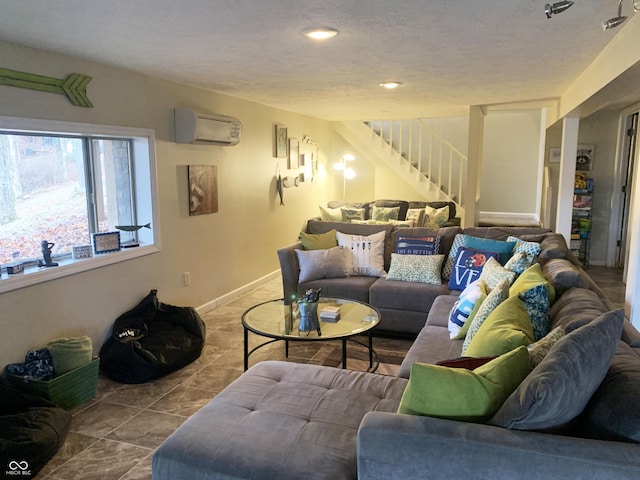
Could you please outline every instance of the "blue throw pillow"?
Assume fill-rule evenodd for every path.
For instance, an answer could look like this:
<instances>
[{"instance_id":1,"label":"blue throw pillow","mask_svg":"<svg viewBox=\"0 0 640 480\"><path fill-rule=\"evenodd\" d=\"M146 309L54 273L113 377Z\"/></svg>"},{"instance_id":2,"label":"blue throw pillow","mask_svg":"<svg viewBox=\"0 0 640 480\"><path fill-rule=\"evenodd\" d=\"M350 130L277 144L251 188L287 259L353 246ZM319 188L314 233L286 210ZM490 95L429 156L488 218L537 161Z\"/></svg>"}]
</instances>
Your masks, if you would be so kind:
<instances>
[{"instance_id":1,"label":"blue throw pillow","mask_svg":"<svg viewBox=\"0 0 640 480\"><path fill-rule=\"evenodd\" d=\"M468 235L464 235L463 246L479 250L483 250L497 253L500 255L496 259L504 266L511 256L513 252L516 242L514 241L503 241L483 238L475 237Z\"/></svg>"},{"instance_id":2,"label":"blue throw pillow","mask_svg":"<svg viewBox=\"0 0 640 480\"><path fill-rule=\"evenodd\" d=\"M498 261L499 254L495 252L479 250L474 249L463 246L459 248L453 267L448 286L450 290L463 290L471 283L479 278L483 268L489 258L494 258Z\"/></svg>"},{"instance_id":3,"label":"blue throw pillow","mask_svg":"<svg viewBox=\"0 0 640 480\"><path fill-rule=\"evenodd\" d=\"M396 253L401 254L424 255L435 255L442 254L441 247L442 236L412 237L399 236L396 245Z\"/></svg>"},{"instance_id":4,"label":"blue throw pillow","mask_svg":"<svg viewBox=\"0 0 640 480\"><path fill-rule=\"evenodd\" d=\"M546 286L543 283L519 294L520 299L524 301L525 309L532 323L534 336L536 341L541 339L547 335L551 329L550 306L550 301L548 297Z\"/></svg>"}]
</instances>

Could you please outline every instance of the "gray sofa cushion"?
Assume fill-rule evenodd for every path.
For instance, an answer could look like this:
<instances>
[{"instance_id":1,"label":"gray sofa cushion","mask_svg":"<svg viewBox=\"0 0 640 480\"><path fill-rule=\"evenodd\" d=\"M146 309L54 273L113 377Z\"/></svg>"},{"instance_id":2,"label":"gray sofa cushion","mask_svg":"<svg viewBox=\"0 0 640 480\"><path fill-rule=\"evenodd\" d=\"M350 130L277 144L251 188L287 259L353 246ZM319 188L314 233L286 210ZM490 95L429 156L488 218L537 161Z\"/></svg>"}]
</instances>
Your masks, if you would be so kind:
<instances>
[{"instance_id":1,"label":"gray sofa cushion","mask_svg":"<svg viewBox=\"0 0 640 480\"><path fill-rule=\"evenodd\" d=\"M579 434L589 437L607 440L628 441L640 443L640 358L633 348L623 342L620 342L605 378L589 402L579 422L580 428Z\"/></svg>"},{"instance_id":2,"label":"gray sofa cushion","mask_svg":"<svg viewBox=\"0 0 640 480\"><path fill-rule=\"evenodd\" d=\"M403 378L409 378L411 366L414 362L435 364L440 361L456 358L461 355L463 340L450 340L448 328L448 316L454 303L458 299L458 295L443 295L436 298L427 317L426 326L421 330L404 359L397 375Z\"/></svg>"},{"instance_id":3,"label":"gray sofa cushion","mask_svg":"<svg viewBox=\"0 0 640 480\"><path fill-rule=\"evenodd\" d=\"M561 234L551 233L544 238L541 243L541 252L538 258L539 263L543 266L549 259L558 258L562 258L569 259L573 256L567 246L565 238Z\"/></svg>"},{"instance_id":4,"label":"gray sofa cushion","mask_svg":"<svg viewBox=\"0 0 640 480\"><path fill-rule=\"evenodd\" d=\"M565 426L582 412L592 395L604 379L620 339L624 314L622 310L605 313L590 323L569 333L558 341L540 363L506 401L489 423L494 425L512 429L525 430L552 430Z\"/></svg>"},{"instance_id":5,"label":"gray sofa cushion","mask_svg":"<svg viewBox=\"0 0 640 480\"><path fill-rule=\"evenodd\" d=\"M547 260L544 264L542 270L545 279L552 285L558 297L571 288L588 288L587 282L583 278L580 269L567 259L559 259L556 258Z\"/></svg>"},{"instance_id":6,"label":"gray sofa cushion","mask_svg":"<svg viewBox=\"0 0 640 480\"><path fill-rule=\"evenodd\" d=\"M463 232L464 234L476 237L483 238L506 241L509 236L514 236L522 239L526 241L541 241L552 230L540 227L473 227L465 228Z\"/></svg>"},{"instance_id":7,"label":"gray sofa cushion","mask_svg":"<svg viewBox=\"0 0 640 480\"><path fill-rule=\"evenodd\" d=\"M559 326L563 326L568 331L573 330L592 321L608 310L596 293L588 289L580 288L572 288L567 291L555 302L550 311L550 315L552 320L552 328Z\"/></svg>"},{"instance_id":8,"label":"gray sofa cushion","mask_svg":"<svg viewBox=\"0 0 640 480\"><path fill-rule=\"evenodd\" d=\"M152 464L154 480L191 480L197 478L254 479L356 479L356 435L364 414L372 411L395 412L407 382L405 379L320 366L282 362L263 362L252 367L176 430L155 452Z\"/></svg>"},{"instance_id":9,"label":"gray sofa cushion","mask_svg":"<svg viewBox=\"0 0 640 480\"><path fill-rule=\"evenodd\" d=\"M369 290L369 303L373 306L383 306L390 309L405 310L427 313L438 296L450 294L447 286L442 284L438 285L419 282L407 282L395 280L388 280L385 278L381 278L372 284Z\"/></svg>"}]
</instances>

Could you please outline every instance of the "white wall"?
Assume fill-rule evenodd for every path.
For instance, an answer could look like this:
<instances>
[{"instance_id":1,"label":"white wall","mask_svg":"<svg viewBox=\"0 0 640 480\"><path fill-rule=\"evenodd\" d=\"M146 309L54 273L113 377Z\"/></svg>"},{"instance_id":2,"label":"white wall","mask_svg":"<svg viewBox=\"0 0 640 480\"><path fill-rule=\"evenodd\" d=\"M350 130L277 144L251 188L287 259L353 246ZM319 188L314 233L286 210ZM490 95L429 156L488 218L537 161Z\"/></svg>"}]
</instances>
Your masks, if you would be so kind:
<instances>
[{"instance_id":1,"label":"white wall","mask_svg":"<svg viewBox=\"0 0 640 480\"><path fill-rule=\"evenodd\" d=\"M522 214L537 214L538 175L539 159L541 114L540 110L528 110L526 111L503 111L489 112L485 118L484 153L480 197L478 208L481 212L502 212Z\"/></svg>"},{"instance_id":2,"label":"white wall","mask_svg":"<svg viewBox=\"0 0 640 480\"><path fill-rule=\"evenodd\" d=\"M538 170L540 143L541 113L540 109L512 111L490 111L485 115L483 161L479 203L477 209L482 212L502 212L535 216L537 212L538 178ZM462 152L467 152L469 118L455 117L457 118L423 119L433 130Z\"/></svg>"},{"instance_id":3,"label":"white wall","mask_svg":"<svg viewBox=\"0 0 640 480\"><path fill-rule=\"evenodd\" d=\"M86 89L94 108L75 107L63 96L0 85L0 115L155 129L162 251L155 254L6 293L0 295L0 366L22 360L26 351L62 336L91 335L96 349L100 347L116 317L133 306L152 289L157 289L160 300L169 304L200 306L277 270L277 248L295 241L307 218L317 215L317 206L329 200L326 188L329 182L327 160L334 157L330 124L323 121L93 63L0 42L0 55L6 68L62 78L74 71L94 77ZM318 142L321 172L314 182L284 190L284 208L277 203L274 176L278 162L283 175L287 174L286 160L273 158L272 141L274 123L286 124L290 136L300 139L306 134ZM243 122L242 142L236 147L216 147L177 144L173 142L173 108L179 106L235 116ZM187 164L210 164L218 167L219 213L188 217ZM191 272L191 286L182 286L182 272Z\"/></svg>"}]
</instances>

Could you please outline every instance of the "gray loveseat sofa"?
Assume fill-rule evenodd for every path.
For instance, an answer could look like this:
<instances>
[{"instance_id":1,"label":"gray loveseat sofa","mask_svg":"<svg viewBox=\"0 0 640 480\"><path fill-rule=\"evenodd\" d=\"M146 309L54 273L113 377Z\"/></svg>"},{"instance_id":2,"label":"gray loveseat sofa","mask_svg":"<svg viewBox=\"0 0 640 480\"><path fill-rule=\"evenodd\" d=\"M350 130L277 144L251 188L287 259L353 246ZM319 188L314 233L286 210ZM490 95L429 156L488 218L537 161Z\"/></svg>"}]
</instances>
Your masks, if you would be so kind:
<instances>
[{"instance_id":1,"label":"gray loveseat sofa","mask_svg":"<svg viewBox=\"0 0 640 480\"><path fill-rule=\"evenodd\" d=\"M411 478L446 479L462 478L479 479L640 479L640 374L640 334L618 313L610 312L611 306L583 269L574 262L561 236L546 236L540 256L544 276L556 290L556 300L550 313L554 325L562 325L577 332L603 324L611 334L606 342L618 345L605 377L584 408L553 431L506 428L489 423L476 423L396 413L406 386L412 362L431 363L460 355L461 340L449 340L446 318L456 296L445 295L438 297L396 377L319 366L272 361L256 364L187 421L158 448L153 457L153 480L244 479L404 479ZM589 377L572 363L572 357L554 359L556 366L578 382ZM561 409L572 405L568 392L560 391L556 404ZM588 358L595 345L584 343L582 354ZM602 358L595 351L592 358Z\"/></svg>"}]
</instances>

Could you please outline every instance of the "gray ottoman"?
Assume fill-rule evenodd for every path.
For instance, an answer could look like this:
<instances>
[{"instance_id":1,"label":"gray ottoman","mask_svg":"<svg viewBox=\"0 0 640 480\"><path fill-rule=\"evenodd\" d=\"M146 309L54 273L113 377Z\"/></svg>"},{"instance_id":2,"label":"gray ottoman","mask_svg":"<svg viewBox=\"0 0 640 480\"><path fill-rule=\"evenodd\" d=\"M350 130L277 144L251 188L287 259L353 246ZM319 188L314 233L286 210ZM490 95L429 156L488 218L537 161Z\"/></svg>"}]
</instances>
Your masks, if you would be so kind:
<instances>
[{"instance_id":1,"label":"gray ottoman","mask_svg":"<svg viewBox=\"0 0 640 480\"><path fill-rule=\"evenodd\" d=\"M371 411L395 412L407 382L406 379L321 366L271 361L257 364L226 388L209 403L177 429L154 453L152 465L153 480L250 479L356 479L356 441L358 428L364 415Z\"/></svg>"}]
</instances>

